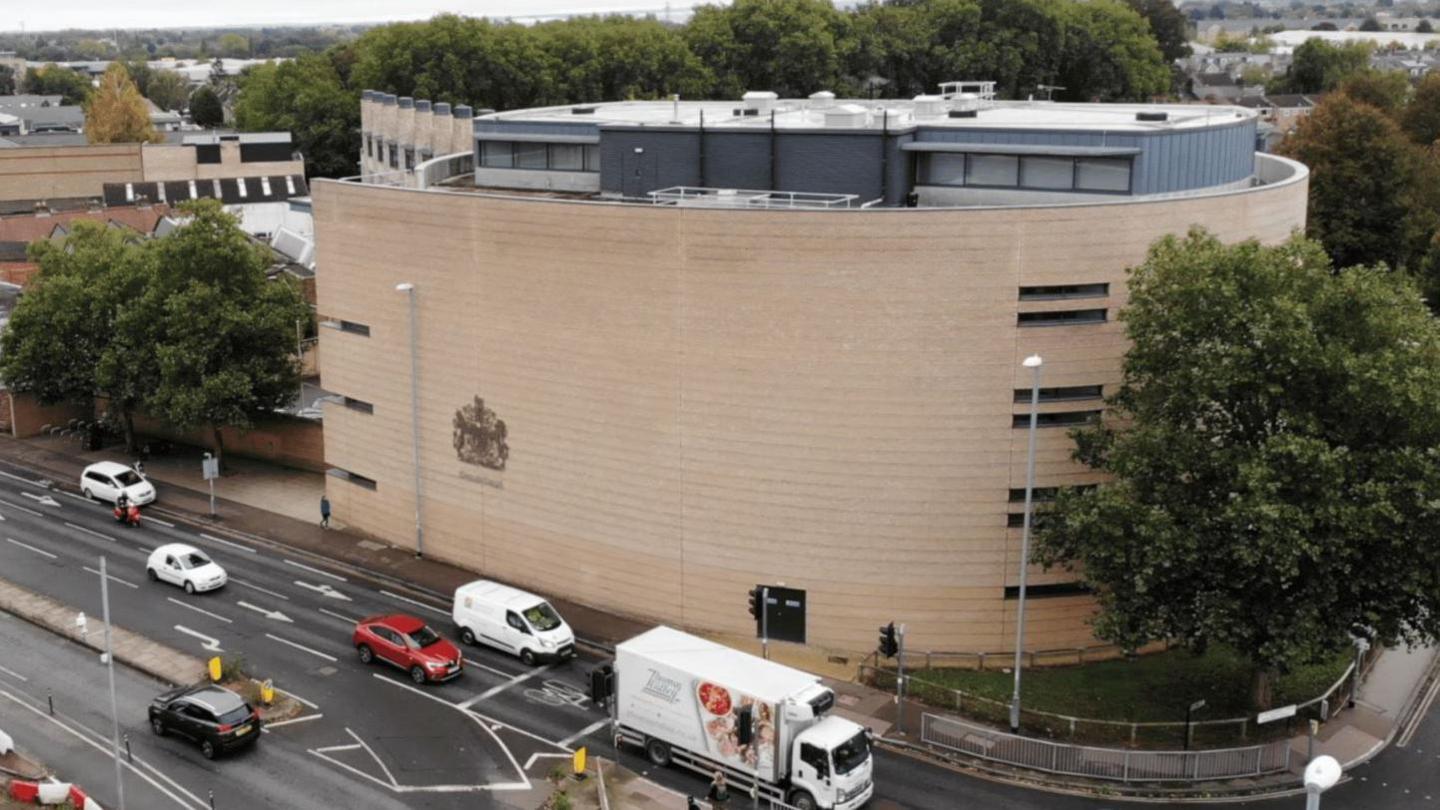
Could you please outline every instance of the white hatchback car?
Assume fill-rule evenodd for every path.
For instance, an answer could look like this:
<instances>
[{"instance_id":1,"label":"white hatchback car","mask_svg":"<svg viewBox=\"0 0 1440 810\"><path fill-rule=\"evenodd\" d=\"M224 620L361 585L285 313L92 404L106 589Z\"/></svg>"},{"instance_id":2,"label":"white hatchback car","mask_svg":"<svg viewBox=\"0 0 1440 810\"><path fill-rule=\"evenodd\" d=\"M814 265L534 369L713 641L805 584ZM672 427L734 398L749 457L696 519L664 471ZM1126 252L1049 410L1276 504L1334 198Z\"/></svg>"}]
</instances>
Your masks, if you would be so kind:
<instances>
[{"instance_id":1,"label":"white hatchback car","mask_svg":"<svg viewBox=\"0 0 1440 810\"><path fill-rule=\"evenodd\" d=\"M174 543L160 546L151 553L147 561L147 575L150 580L166 582L183 587L187 594L217 589L225 585L228 579L225 571L202 551L186 544Z\"/></svg>"},{"instance_id":2,"label":"white hatchback car","mask_svg":"<svg viewBox=\"0 0 1440 810\"><path fill-rule=\"evenodd\" d=\"M156 500L156 491L153 485L142 475L132 468L116 462L102 461L90 465L85 468L80 479L81 492L88 498L111 502L115 502L122 491L133 504L140 505L148 504Z\"/></svg>"}]
</instances>

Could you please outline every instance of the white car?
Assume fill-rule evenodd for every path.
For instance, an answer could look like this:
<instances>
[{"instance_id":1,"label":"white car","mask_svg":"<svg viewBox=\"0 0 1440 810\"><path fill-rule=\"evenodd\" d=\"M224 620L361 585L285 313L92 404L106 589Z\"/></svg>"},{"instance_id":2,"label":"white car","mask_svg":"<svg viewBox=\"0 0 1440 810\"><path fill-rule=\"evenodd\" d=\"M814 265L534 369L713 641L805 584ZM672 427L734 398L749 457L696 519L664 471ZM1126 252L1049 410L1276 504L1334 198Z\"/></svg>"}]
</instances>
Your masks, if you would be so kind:
<instances>
[{"instance_id":1,"label":"white car","mask_svg":"<svg viewBox=\"0 0 1440 810\"><path fill-rule=\"evenodd\" d=\"M149 504L156 499L156 488L140 473L128 466L113 461L103 461L92 464L85 468L80 479L81 492L88 498L111 502L115 502L122 490L132 504L141 505Z\"/></svg>"},{"instance_id":2,"label":"white car","mask_svg":"<svg viewBox=\"0 0 1440 810\"><path fill-rule=\"evenodd\" d=\"M225 571L202 551L186 544L174 543L160 546L151 553L147 561L147 575L150 580L166 582L183 587L187 594L213 590L226 585L227 577Z\"/></svg>"}]
</instances>

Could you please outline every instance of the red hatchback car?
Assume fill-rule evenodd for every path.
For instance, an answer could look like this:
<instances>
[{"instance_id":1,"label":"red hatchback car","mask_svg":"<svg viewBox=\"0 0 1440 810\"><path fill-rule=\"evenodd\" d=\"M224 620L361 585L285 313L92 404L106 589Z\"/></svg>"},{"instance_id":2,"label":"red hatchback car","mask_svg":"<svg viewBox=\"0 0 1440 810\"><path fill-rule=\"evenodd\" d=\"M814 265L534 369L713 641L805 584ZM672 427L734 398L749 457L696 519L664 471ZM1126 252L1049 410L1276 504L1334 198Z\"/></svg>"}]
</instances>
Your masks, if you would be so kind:
<instances>
[{"instance_id":1,"label":"red hatchback car","mask_svg":"<svg viewBox=\"0 0 1440 810\"><path fill-rule=\"evenodd\" d=\"M357 623L352 639L362 662L368 664L377 659L408 671L413 682L420 684L430 681L441 682L457 677L463 672L463 658L460 651L454 644L440 636L419 619L409 615L395 614L366 617Z\"/></svg>"}]
</instances>

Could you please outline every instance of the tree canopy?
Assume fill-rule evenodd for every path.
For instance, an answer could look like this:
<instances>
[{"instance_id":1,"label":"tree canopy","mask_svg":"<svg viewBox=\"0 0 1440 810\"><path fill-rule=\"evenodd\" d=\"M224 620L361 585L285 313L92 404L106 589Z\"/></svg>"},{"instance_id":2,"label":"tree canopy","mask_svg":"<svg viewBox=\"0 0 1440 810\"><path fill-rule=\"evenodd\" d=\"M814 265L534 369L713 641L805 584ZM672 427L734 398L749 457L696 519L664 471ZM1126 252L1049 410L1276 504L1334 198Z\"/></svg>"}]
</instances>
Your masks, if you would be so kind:
<instances>
[{"instance_id":1,"label":"tree canopy","mask_svg":"<svg viewBox=\"0 0 1440 810\"><path fill-rule=\"evenodd\" d=\"M247 72L234 108L236 126L243 130L278 130L291 132L306 162L306 173L311 176L342 176L356 172L355 157L359 151L359 95L346 90L329 58L318 55L304 55L293 61L258 65Z\"/></svg>"},{"instance_id":2,"label":"tree canopy","mask_svg":"<svg viewBox=\"0 0 1440 810\"><path fill-rule=\"evenodd\" d=\"M309 320L309 310L293 285L266 279L267 249L249 239L217 200L200 200L182 207L187 221L166 237L144 240L135 232L81 219L63 240L39 240L30 250L40 268L0 340L0 376L14 390L34 393L42 402L87 401L98 393L108 398L112 415L124 426L128 443L133 446L132 415L142 411L183 429L211 426L217 451L222 451L221 427L249 428L256 418L292 401L300 384L294 340L297 323Z\"/></svg>"},{"instance_id":3,"label":"tree canopy","mask_svg":"<svg viewBox=\"0 0 1440 810\"><path fill-rule=\"evenodd\" d=\"M85 103L85 133L90 144L163 142L163 137L156 132L151 122L147 105L122 62L114 62L106 70L97 87Z\"/></svg>"},{"instance_id":4,"label":"tree canopy","mask_svg":"<svg viewBox=\"0 0 1440 810\"><path fill-rule=\"evenodd\" d=\"M1249 242L1231 247L1200 231L1159 241L1131 275L1129 304L1121 315L1129 341L1120 388L1107 399L1107 422L1075 430L1077 460L1111 477L1097 488L1065 490L1037 524L1037 561L1073 566L1099 593L1098 636L1132 649L1156 640L1175 639L1197 648L1224 643L1248 655L1262 673L1327 658L1346 648L1353 633L1383 644L1440 639L1440 417L1440 327L1408 277L1379 268L1356 267L1337 274L1321 247L1299 236L1275 248Z\"/></svg>"},{"instance_id":5,"label":"tree canopy","mask_svg":"<svg viewBox=\"0 0 1440 810\"><path fill-rule=\"evenodd\" d=\"M191 94L189 102L191 119L196 125L207 128L221 126L224 122L224 110L220 98L210 86L205 85L198 88Z\"/></svg>"},{"instance_id":6,"label":"tree canopy","mask_svg":"<svg viewBox=\"0 0 1440 810\"><path fill-rule=\"evenodd\" d=\"M185 108L190 94L188 79L178 72L167 70L154 70L144 87L140 88L143 95L163 110L176 111Z\"/></svg>"},{"instance_id":7,"label":"tree canopy","mask_svg":"<svg viewBox=\"0 0 1440 810\"><path fill-rule=\"evenodd\" d=\"M1335 89L1347 78L1367 69L1373 48L1369 42L1350 42L1333 44L1323 39L1316 38L1307 40L1295 48L1288 73L1278 80L1272 92L1285 92L1309 94L1325 92Z\"/></svg>"},{"instance_id":8,"label":"tree canopy","mask_svg":"<svg viewBox=\"0 0 1440 810\"><path fill-rule=\"evenodd\" d=\"M38 68L27 68L22 85L22 93L38 95L60 95L64 105L78 105L83 103L91 89L91 83L86 77L71 69L51 63Z\"/></svg>"}]
</instances>

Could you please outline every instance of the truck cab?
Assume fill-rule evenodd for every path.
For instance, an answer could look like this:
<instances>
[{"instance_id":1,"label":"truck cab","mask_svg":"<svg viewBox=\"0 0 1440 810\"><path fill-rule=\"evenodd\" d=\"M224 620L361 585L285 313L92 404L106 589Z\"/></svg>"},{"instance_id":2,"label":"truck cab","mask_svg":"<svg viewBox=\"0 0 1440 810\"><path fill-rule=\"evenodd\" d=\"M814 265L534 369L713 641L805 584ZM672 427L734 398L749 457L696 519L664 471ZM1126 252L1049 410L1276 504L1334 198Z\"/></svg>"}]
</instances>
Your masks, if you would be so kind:
<instances>
[{"instance_id":1,"label":"truck cab","mask_svg":"<svg viewBox=\"0 0 1440 810\"><path fill-rule=\"evenodd\" d=\"M831 808L835 810L852 810L864 804L873 794L872 760L869 731L852 722L835 716L826 716L797 734L790 743L789 770L789 787L785 800L800 810Z\"/></svg>"}]
</instances>

